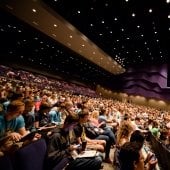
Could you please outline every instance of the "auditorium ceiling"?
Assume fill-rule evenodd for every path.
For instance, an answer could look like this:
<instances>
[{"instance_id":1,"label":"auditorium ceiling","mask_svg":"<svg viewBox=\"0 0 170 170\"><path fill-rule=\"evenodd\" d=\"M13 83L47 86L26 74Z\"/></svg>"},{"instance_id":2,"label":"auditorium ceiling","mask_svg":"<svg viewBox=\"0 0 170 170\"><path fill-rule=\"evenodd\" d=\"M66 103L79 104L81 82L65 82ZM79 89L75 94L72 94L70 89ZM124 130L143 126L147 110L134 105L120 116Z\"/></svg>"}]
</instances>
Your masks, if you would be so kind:
<instances>
[{"instance_id":1,"label":"auditorium ceiling","mask_svg":"<svg viewBox=\"0 0 170 170\"><path fill-rule=\"evenodd\" d=\"M1 46L0 48L1 62L8 61L5 63L13 63L42 70L54 74L64 75L66 78L70 78L94 84L100 84L107 85L115 82L116 76L124 73L130 67L142 67L148 65L155 65L167 63L170 52L170 0L41 0L2 0L0 3L1 10L0 25Z\"/></svg>"}]
</instances>

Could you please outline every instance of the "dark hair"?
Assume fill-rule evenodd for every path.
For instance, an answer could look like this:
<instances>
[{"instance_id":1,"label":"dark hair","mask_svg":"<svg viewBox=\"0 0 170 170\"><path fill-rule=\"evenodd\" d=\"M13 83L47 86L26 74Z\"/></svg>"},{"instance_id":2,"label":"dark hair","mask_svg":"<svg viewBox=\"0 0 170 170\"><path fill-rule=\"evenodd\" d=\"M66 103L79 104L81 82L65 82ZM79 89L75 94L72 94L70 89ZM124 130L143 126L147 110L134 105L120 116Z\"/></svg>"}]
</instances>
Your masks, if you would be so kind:
<instances>
[{"instance_id":1,"label":"dark hair","mask_svg":"<svg viewBox=\"0 0 170 170\"><path fill-rule=\"evenodd\" d=\"M89 115L89 110L85 108L78 113L79 118L83 118L87 115Z\"/></svg>"},{"instance_id":2,"label":"dark hair","mask_svg":"<svg viewBox=\"0 0 170 170\"><path fill-rule=\"evenodd\" d=\"M131 142L139 142L142 146L144 143L145 138L143 134L140 130L136 130L131 134L130 141Z\"/></svg>"},{"instance_id":3,"label":"dark hair","mask_svg":"<svg viewBox=\"0 0 170 170\"><path fill-rule=\"evenodd\" d=\"M121 170L134 170L134 162L138 162L140 157L140 153L139 152L141 149L142 148L140 143L132 142L127 142L121 147L119 155L119 159L121 163Z\"/></svg>"}]
</instances>

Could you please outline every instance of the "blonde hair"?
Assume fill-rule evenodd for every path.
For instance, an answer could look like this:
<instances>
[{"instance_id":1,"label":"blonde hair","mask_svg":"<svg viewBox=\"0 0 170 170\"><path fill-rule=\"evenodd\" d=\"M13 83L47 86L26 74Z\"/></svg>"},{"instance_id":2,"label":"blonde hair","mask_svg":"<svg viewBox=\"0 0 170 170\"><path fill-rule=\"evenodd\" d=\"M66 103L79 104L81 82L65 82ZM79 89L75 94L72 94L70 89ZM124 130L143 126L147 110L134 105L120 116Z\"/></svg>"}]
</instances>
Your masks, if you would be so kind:
<instances>
[{"instance_id":1,"label":"blonde hair","mask_svg":"<svg viewBox=\"0 0 170 170\"><path fill-rule=\"evenodd\" d=\"M120 144L122 139L124 138L128 138L126 139L130 138L130 136L133 130L133 128L129 121L124 121L120 124L117 134L117 144L119 145Z\"/></svg>"},{"instance_id":2,"label":"blonde hair","mask_svg":"<svg viewBox=\"0 0 170 170\"><path fill-rule=\"evenodd\" d=\"M99 111L95 110L94 110L91 115L93 119L94 118L98 118L99 115Z\"/></svg>"}]
</instances>

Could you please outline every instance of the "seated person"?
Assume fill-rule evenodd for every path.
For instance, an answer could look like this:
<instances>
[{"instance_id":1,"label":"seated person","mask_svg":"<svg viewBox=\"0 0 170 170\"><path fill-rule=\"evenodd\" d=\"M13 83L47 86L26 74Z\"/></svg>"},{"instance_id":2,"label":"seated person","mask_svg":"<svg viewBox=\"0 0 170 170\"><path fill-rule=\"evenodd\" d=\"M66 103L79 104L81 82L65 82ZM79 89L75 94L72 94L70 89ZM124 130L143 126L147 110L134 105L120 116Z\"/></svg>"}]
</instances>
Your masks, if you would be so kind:
<instances>
[{"instance_id":1,"label":"seated person","mask_svg":"<svg viewBox=\"0 0 170 170\"><path fill-rule=\"evenodd\" d=\"M53 107L50 111L49 113L51 121L51 123L53 123L57 125L60 125L62 123L61 120L61 112L58 111L60 110L56 107Z\"/></svg>"},{"instance_id":2,"label":"seated person","mask_svg":"<svg viewBox=\"0 0 170 170\"><path fill-rule=\"evenodd\" d=\"M40 130L46 131L50 131L51 129L56 128L56 125L51 122L51 118L49 113L51 109L51 106L47 103L42 103L40 106L40 107L39 111L35 113L35 128L39 129Z\"/></svg>"},{"instance_id":3,"label":"seated person","mask_svg":"<svg viewBox=\"0 0 170 170\"><path fill-rule=\"evenodd\" d=\"M127 142L121 146L121 147L119 155L119 159L121 163L121 170L152 170L154 169L157 162L157 160L153 159L151 159L149 160L147 165L145 166L144 162L144 158L141 150L142 148L142 147L141 143L135 142Z\"/></svg>"},{"instance_id":4,"label":"seated person","mask_svg":"<svg viewBox=\"0 0 170 170\"><path fill-rule=\"evenodd\" d=\"M25 108L25 104L21 101L19 100L15 100L11 102L8 107L7 112L5 115L0 115L0 138L6 137L10 137L11 139L15 141L19 141L22 137L28 133L25 128L25 123L22 114Z\"/></svg>"},{"instance_id":5,"label":"seated person","mask_svg":"<svg viewBox=\"0 0 170 170\"><path fill-rule=\"evenodd\" d=\"M140 130L136 130L131 134L130 139L130 142L137 142L141 144L143 146L145 138L144 137L142 133L143 132L138 131ZM121 165L121 163L119 159L119 155L121 146L125 143L128 142L129 142L129 140L126 141L126 139L123 144L118 146L119 147L116 147L114 154L113 160L113 164L115 168L116 169L120 169Z\"/></svg>"},{"instance_id":6,"label":"seated person","mask_svg":"<svg viewBox=\"0 0 170 170\"><path fill-rule=\"evenodd\" d=\"M30 131L34 131L36 130L35 127L35 117L33 109L34 111L34 102L30 100L26 100L25 103L25 109L23 113L23 117L25 122L25 128Z\"/></svg>"},{"instance_id":7,"label":"seated person","mask_svg":"<svg viewBox=\"0 0 170 170\"><path fill-rule=\"evenodd\" d=\"M86 109L82 110L79 114L79 117L78 124L74 127L74 131L78 141L81 137L82 131L83 131L83 127L85 128L86 136L87 143L89 142L93 142L97 144L102 144L99 141L103 142L103 139L106 143L105 150L105 159L104 161L108 163L112 163L112 161L111 161L109 156L110 152L111 145L113 144L113 140L111 140L110 136L106 135L108 134L100 133L102 134L96 133L95 135L91 133L90 128L94 133L94 129L93 127L91 128L86 126L89 118L89 113L88 109Z\"/></svg>"},{"instance_id":8,"label":"seated person","mask_svg":"<svg viewBox=\"0 0 170 170\"><path fill-rule=\"evenodd\" d=\"M8 152L12 152L17 149L14 145L16 142L20 141L23 137L29 133L29 131L27 131L26 132L24 118L23 120L22 114L25 108L25 104L22 101L18 100L13 100L9 105L7 111L7 113L3 115L0 115L0 150L2 155Z\"/></svg>"},{"instance_id":9,"label":"seated person","mask_svg":"<svg viewBox=\"0 0 170 170\"><path fill-rule=\"evenodd\" d=\"M68 128L62 128L60 132L56 133L54 133L49 137L48 144L48 148L47 157L48 163L47 165L49 169L51 169L55 167L57 165L61 163L63 159L67 159L69 161L62 163L64 164L63 167L67 170L78 170L82 169L99 170L101 167L102 161L102 157L100 156L87 157L79 158L75 158L73 157L73 153L77 151L80 151L79 145L77 145L76 140L70 140L70 132Z\"/></svg>"}]
</instances>

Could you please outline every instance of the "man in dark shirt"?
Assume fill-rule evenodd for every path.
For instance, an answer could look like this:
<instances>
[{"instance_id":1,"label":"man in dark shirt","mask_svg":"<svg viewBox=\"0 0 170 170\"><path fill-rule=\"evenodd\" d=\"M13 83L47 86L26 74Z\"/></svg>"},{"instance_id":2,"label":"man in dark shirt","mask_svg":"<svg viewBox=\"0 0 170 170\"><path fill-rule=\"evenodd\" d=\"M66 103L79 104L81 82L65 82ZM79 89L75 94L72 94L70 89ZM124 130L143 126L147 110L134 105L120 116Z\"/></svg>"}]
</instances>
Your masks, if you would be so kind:
<instances>
[{"instance_id":1,"label":"man in dark shirt","mask_svg":"<svg viewBox=\"0 0 170 170\"><path fill-rule=\"evenodd\" d=\"M106 141L105 154L105 160L103 160L107 163L112 163L112 162L109 156L110 152L110 149L113 142L109 137L109 136L106 135L102 133L100 134L95 134L97 135L93 137L95 138L92 138L92 137L89 132L88 130L89 130L87 126L86 125L89 119L89 113L88 109L86 109L82 110L79 114L79 120L78 124L74 127L74 131L78 141L79 140L80 140L83 129L83 125L84 126L86 134L87 140L88 141L93 140L91 139L98 140L104 140Z\"/></svg>"}]
</instances>

